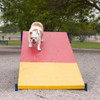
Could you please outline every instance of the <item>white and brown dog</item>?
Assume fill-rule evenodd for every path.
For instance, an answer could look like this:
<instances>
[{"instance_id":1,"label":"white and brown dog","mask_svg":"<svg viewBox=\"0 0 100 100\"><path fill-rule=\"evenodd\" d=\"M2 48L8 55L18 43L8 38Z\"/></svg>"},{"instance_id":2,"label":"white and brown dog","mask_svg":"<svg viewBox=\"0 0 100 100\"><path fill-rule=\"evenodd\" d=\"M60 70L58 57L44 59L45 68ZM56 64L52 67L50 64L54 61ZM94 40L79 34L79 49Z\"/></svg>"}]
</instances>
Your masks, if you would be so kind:
<instances>
[{"instance_id":1,"label":"white and brown dog","mask_svg":"<svg viewBox=\"0 0 100 100\"><path fill-rule=\"evenodd\" d=\"M28 34L29 43L29 47L32 47L32 42L33 44L37 43L37 50L40 51L41 51L40 44L41 46L41 42L43 42L43 38L42 40L44 30L43 27L43 25L39 22L36 22L32 23L32 24Z\"/></svg>"}]
</instances>

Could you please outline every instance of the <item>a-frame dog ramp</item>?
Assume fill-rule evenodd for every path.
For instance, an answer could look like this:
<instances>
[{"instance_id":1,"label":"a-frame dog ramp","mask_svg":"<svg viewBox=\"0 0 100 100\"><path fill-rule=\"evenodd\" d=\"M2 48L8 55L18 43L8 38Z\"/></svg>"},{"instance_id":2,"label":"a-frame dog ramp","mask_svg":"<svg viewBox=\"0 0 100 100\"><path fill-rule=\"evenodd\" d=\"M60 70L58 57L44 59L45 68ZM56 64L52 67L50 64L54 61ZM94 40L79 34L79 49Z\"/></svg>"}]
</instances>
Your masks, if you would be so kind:
<instances>
[{"instance_id":1,"label":"a-frame dog ramp","mask_svg":"<svg viewBox=\"0 0 100 100\"><path fill-rule=\"evenodd\" d=\"M42 52L38 52L36 49L36 45L32 45L34 46L31 48L28 47L28 32L24 31L23 33L22 46L21 53L21 57L19 71L18 85L18 89L85 89L85 85L82 78L81 74L78 67L74 56L68 39L66 32L44 32L44 36L43 37L44 41L41 45ZM16 89L17 91L17 85L15 85Z\"/></svg>"}]
</instances>

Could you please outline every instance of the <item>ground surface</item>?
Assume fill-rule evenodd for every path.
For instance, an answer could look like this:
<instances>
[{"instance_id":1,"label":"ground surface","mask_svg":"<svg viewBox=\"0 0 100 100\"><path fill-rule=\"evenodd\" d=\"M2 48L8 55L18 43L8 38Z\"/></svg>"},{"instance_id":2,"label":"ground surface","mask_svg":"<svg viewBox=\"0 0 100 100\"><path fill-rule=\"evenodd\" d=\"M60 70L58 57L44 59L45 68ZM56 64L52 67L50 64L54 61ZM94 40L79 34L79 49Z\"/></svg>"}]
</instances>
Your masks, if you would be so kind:
<instances>
[{"instance_id":1,"label":"ground surface","mask_svg":"<svg viewBox=\"0 0 100 100\"><path fill-rule=\"evenodd\" d=\"M74 54L80 69L82 75L85 82L88 83L88 90L87 92L83 90L20 90L17 92L15 92L14 87L15 83L17 83L18 77L19 66L20 58L20 47L0 47L0 100L100 100L100 51L95 51L89 50L87 51L74 49Z\"/></svg>"}]
</instances>

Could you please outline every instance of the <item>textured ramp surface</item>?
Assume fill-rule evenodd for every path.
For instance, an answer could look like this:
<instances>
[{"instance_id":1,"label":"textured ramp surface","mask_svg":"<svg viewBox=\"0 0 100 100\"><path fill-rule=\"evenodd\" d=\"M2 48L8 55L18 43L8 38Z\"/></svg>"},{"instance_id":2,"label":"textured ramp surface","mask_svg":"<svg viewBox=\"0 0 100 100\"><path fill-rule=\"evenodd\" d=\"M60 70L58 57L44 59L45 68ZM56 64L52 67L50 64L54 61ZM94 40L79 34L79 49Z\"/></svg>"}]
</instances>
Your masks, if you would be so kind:
<instances>
[{"instance_id":1,"label":"textured ramp surface","mask_svg":"<svg viewBox=\"0 0 100 100\"><path fill-rule=\"evenodd\" d=\"M81 74L79 70L74 56L68 39L66 32L44 32L44 36L43 37L44 41L41 45L42 52L38 52L35 45L31 48L28 47L28 32L24 31L26 32L23 32L23 39L22 43L21 56L19 72L18 87L18 89L84 89L85 87Z\"/></svg>"},{"instance_id":2,"label":"textured ramp surface","mask_svg":"<svg viewBox=\"0 0 100 100\"><path fill-rule=\"evenodd\" d=\"M78 67L76 63L20 63L20 70L19 74L20 78L19 76L18 88L21 89L84 89L84 83L80 73Z\"/></svg>"},{"instance_id":3,"label":"textured ramp surface","mask_svg":"<svg viewBox=\"0 0 100 100\"><path fill-rule=\"evenodd\" d=\"M23 35L22 47L21 54L21 62L62 62L71 63L76 62L71 48L69 42L66 32L44 32L44 36L43 37L44 41L41 45L41 47L42 51L40 52L37 51L36 45L33 45L33 48L29 48L28 45L29 44L28 41L28 32L24 32Z\"/></svg>"}]
</instances>

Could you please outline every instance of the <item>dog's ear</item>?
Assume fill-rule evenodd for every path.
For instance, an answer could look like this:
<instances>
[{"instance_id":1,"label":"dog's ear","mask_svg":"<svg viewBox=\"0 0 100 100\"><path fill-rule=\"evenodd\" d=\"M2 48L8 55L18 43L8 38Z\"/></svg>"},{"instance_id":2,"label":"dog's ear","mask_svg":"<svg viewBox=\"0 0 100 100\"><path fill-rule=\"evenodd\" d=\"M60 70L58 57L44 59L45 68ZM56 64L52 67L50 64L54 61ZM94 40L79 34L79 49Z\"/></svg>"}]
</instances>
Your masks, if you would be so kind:
<instances>
[{"instance_id":1,"label":"dog's ear","mask_svg":"<svg viewBox=\"0 0 100 100\"><path fill-rule=\"evenodd\" d=\"M31 38L32 32L29 32L30 36L30 40Z\"/></svg>"},{"instance_id":2,"label":"dog's ear","mask_svg":"<svg viewBox=\"0 0 100 100\"><path fill-rule=\"evenodd\" d=\"M32 33L33 32L30 32L30 36Z\"/></svg>"}]
</instances>

